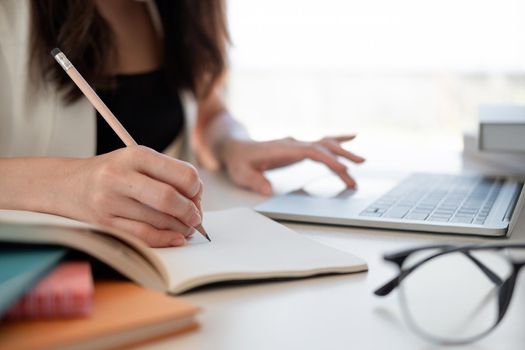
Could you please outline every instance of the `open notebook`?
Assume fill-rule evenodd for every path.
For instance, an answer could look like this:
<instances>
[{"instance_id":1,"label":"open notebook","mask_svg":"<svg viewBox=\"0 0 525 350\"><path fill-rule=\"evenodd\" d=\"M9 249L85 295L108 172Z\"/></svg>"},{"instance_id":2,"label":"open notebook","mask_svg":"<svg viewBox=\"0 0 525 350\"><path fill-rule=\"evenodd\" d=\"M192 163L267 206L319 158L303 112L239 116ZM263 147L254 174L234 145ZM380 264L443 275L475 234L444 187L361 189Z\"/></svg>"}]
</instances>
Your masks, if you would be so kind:
<instances>
[{"instance_id":1,"label":"open notebook","mask_svg":"<svg viewBox=\"0 0 525 350\"><path fill-rule=\"evenodd\" d=\"M315 242L247 208L238 208L204 213L204 224L213 242L207 241L198 235L194 235L184 247L151 249L141 241L125 233L99 228L60 217L37 213L0 210L0 241L36 243L47 243L65 245L85 252L111 266L131 279L147 287L175 294L184 292L198 286L216 282L276 278L304 277L328 273L347 273L365 271L368 267L363 260L352 255Z\"/></svg>"}]
</instances>

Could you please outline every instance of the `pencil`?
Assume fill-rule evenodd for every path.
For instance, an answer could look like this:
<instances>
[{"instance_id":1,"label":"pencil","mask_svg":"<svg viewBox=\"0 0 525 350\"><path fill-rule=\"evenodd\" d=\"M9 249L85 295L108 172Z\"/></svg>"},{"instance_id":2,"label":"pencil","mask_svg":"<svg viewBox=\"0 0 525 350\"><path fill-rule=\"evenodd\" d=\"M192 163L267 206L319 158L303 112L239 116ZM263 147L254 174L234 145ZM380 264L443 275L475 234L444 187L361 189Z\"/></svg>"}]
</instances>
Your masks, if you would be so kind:
<instances>
[{"instance_id":1,"label":"pencil","mask_svg":"<svg viewBox=\"0 0 525 350\"><path fill-rule=\"evenodd\" d=\"M124 143L127 146L134 146L138 144L135 141L106 105L77 70L60 49L56 48L51 51L51 54L81 91ZM210 238L203 226L200 224L194 228L204 236L207 240L211 242Z\"/></svg>"}]
</instances>

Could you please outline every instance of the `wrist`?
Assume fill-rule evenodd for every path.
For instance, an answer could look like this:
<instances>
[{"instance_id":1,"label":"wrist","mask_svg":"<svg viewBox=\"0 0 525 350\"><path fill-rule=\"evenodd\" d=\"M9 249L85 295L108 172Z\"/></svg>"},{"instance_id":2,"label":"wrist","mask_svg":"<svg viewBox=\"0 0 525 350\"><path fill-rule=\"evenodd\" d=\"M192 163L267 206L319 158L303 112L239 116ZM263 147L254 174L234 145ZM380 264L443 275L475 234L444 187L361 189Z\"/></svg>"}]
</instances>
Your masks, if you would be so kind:
<instances>
[{"instance_id":1,"label":"wrist","mask_svg":"<svg viewBox=\"0 0 525 350\"><path fill-rule=\"evenodd\" d=\"M233 136L229 136L220 141L216 147L216 152L215 156L218 161L223 168L227 166L228 159L233 159L236 152L243 149L247 145L253 142L252 140L244 137L240 138Z\"/></svg>"},{"instance_id":2,"label":"wrist","mask_svg":"<svg viewBox=\"0 0 525 350\"><path fill-rule=\"evenodd\" d=\"M37 210L76 219L81 219L78 212L81 195L80 191L84 188L84 182L78 178L79 170L84 163L83 159L62 158L54 159L55 162L53 168L49 168L46 178L42 179L41 188L43 191L40 202L45 206Z\"/></svg>"},{"instance_id":3,"label":"wrist","mask_svg":"<svg viewBox=\"0 0 525 350\"><path fill-rule=\"evenodd\" d=\"M199 155L199 159L204 167L209 169L216 170L225 167L230 154L239 146L237 145L252 141L251 140L246 129L234 119L230 115L227 111L218 114L210 120L207 124L203 125L198 133L195 142L196 149Z\"/></svg>"},{"instance_id":4,"label":"wrist","mask_svg":"<svg viewBox=\"0 0 525 350\"><path fill-rule=\"evenodd\" d=\"M70 166L74 160L63 158L16 158L2 161L3 170L1 171L3 180L0 186L5 196L2 196L4 200L0 202L0 206L7 209L36 211L62 215L67 215L71 204L66 200L69 198L74 198L75 194L71 192L68 176Z\"/></svg>"},{"instance_id":5,"label":"wrist","mask_svg":"<svg viewBox=\"0 0 525 350\"><path fill-rule=\"evenodd\" d=\"M226 160L228 159L228 153L231 153L237 142L237 141L234 137L228 136L229 137L225 137L217 142L216 143L214 149L214 155L216 159L222 168L224 168L226 164Z\"/></svg>"}]
</instances>

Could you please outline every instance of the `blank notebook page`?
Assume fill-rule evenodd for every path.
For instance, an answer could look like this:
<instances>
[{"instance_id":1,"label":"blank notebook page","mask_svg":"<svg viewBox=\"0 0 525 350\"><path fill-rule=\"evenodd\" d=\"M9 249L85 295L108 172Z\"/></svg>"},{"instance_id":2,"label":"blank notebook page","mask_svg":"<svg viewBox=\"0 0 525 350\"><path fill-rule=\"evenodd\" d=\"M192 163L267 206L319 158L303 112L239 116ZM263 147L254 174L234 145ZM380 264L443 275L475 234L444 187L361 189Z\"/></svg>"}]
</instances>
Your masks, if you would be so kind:
<instances>
[{"instance_id":1,"label":"blank notebook page","mask_svg":"<svg viewBox=\"0 0 525 350\"><path fill-rule=\"evenodd\" d=\"M221 280L243 280L280 277L301 277L324 273L348 273L368 270L366 263L358 257L313 241L247 208L238 208L205 213L203 223L211 238L210 243L196 232L184 247L153 249L168 268L171 292L178 293L200 284L215 282Z\"/></svg>"}]
</instances>

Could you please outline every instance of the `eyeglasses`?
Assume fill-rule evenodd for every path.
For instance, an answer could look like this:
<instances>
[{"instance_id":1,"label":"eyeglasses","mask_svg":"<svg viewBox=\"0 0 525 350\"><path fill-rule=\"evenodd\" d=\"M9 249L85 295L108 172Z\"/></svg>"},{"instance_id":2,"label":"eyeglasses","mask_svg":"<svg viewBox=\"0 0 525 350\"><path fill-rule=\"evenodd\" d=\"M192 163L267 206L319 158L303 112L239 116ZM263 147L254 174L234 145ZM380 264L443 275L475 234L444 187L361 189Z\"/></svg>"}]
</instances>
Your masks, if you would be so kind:
<instances>
[{"instance_id":1,"label":"eyeglasses","mask_svg":"<svg viewBox=\"0 0 525 350\"><path fill-rule=\"evenodd\" d=\"M403 316L412 329L428 340L442 344L466 344L477 340L486 335L498 325L504 316L510 303L518 273L525 264L525 243L516 243L512 244L476 245L459 246L447 245L437 245L415 248L384 256L384 260L396 264L400 270L399 274L374 292L378 296L385 296L398 287ZM520 254L523 259L517 259Z\"/></svg>"}]
</instances>

